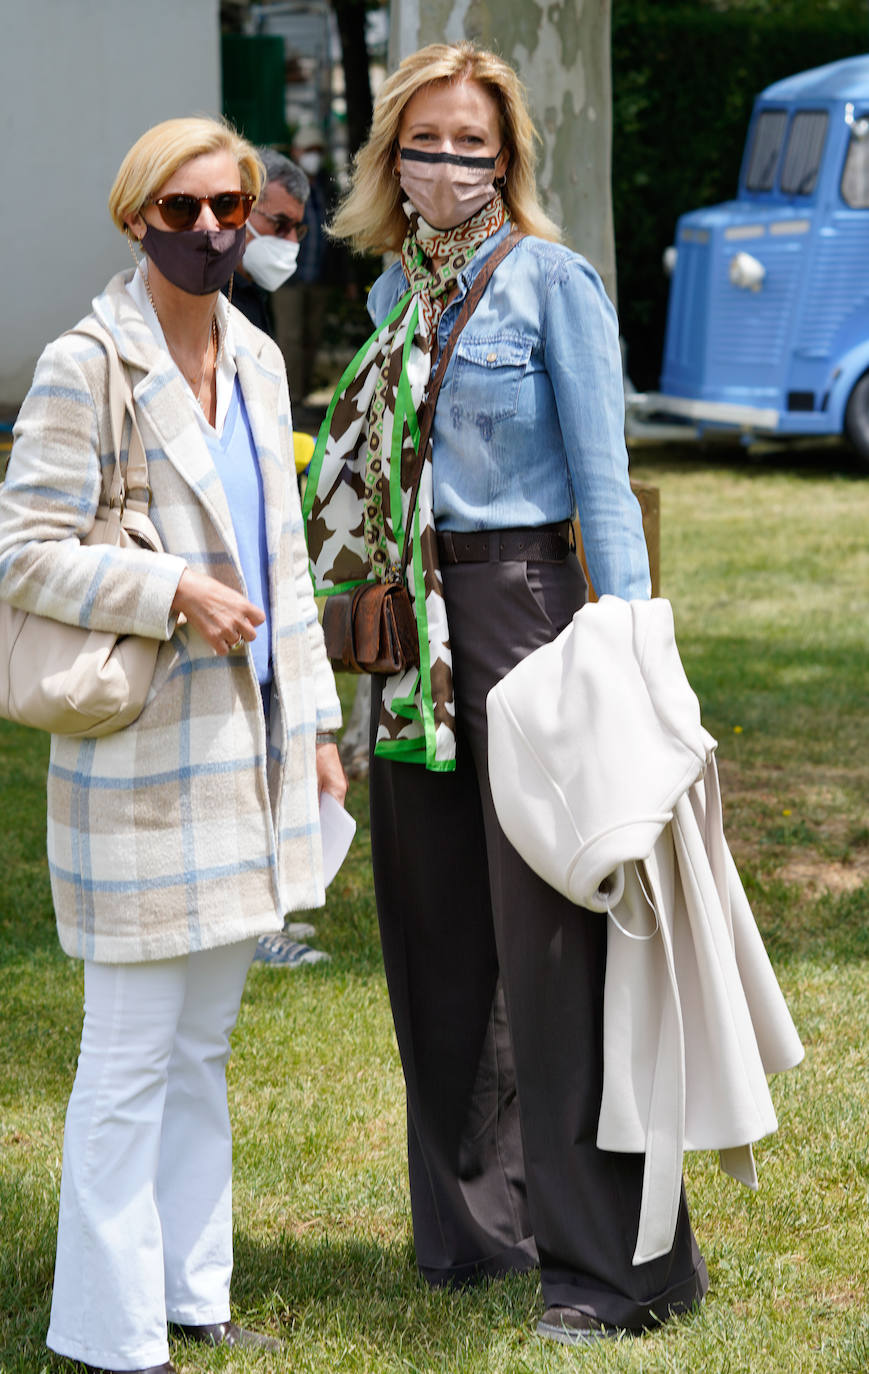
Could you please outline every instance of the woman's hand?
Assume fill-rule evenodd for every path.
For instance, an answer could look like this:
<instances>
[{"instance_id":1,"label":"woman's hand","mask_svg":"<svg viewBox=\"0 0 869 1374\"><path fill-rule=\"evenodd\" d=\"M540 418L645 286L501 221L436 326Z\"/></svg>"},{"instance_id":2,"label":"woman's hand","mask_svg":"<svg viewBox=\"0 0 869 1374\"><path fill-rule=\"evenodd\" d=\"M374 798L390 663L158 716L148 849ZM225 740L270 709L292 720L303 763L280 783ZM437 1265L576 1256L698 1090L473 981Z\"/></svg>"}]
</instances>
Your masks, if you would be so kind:
<instances>
[{"instance_id":1,"label":"woman's hand","mask_svg":"<svg viewBox=\"0 0 869 1374\"><path fill-rule=\"evenodd\" d=\"M250 602L238 592L214 578L185 569L180 579L172 605L172 611L185 617L220 656L225 656L242 641L251 642L256 638L256 628L265 621L264 612Z\"/></svg>"},{"instance_id":2,"label":"woman's hand","mask_svg":"<svg viewBox=\"0 0 869 1374\"><path fill-rule=\"evenodd\" d=\"M335 744L325 742L316 746L316 767L318 783L318 795L324 791L330 792L343 806L348 787L348 781L340 759L339 751Z\"/></svg>"}]
</instances>

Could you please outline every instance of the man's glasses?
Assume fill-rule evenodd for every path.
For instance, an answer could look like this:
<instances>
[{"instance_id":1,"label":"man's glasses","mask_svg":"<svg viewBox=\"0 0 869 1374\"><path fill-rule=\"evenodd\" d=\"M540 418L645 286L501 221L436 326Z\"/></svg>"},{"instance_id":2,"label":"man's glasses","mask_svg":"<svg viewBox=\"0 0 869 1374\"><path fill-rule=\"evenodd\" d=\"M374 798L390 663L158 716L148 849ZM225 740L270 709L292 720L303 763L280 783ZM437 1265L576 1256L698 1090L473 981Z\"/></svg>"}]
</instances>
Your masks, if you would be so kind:
<instances>
[{"instance_id":1,"label":"man's glasses","mask_svg":"<svg viewBox=\"0 0 869 1374\"><path fill-rule=\"evenodd\" d=\"M185 193L175 193L155 198L145 203L156 205L164 222L170 230L180 231L192 229L199 217L203 204L208 204L221 228L239 228L247 221L256 199L253 194L239 191L228 191L212 195L199 197Z\"/></svg>"},{"instance_id":2,"label":"man's glasses","mask_svg":"<svg viewBox=\"0 0 869 1374\"><path fill-rule=\"evenodd\" d=\"M304 239L308 231L308 226L302 221L290 219L287 215L280 213L276 215L271 214L257 207L256 213L273 225L276 237L287 238L295 231L299 242Z\"/></svg>"}]
</instances>

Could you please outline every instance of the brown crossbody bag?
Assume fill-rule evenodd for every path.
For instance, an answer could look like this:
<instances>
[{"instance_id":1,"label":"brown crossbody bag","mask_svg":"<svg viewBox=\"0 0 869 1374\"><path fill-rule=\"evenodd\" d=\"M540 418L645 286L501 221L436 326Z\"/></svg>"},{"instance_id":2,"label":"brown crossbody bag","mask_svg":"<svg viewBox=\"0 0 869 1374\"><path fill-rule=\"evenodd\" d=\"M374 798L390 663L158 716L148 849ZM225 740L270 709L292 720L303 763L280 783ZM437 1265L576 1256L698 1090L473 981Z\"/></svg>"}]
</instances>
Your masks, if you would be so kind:
<instances>
[{"instance_id":1,"label":"brown crossbody bag","mask_svg":"<svg viewBox=\"0 0 869 1374\"><path fill-rule=\"evenodd\" d=\"M327 654L334 669L391 675L419 665L419 638L412 604L406 583L406 571L411 541L408 527L399 572L393 580L365 583L349 591L334 593L327 597L323 617L323 629ZM411 517L415 507L422 473L427 456L438 395L455 343L476 307L495 269L524 235L514 229L488 257L469 290L431 379L425 403L419 415L420 429L416 466L409 506Z\"/></svg>"}]
</instances>

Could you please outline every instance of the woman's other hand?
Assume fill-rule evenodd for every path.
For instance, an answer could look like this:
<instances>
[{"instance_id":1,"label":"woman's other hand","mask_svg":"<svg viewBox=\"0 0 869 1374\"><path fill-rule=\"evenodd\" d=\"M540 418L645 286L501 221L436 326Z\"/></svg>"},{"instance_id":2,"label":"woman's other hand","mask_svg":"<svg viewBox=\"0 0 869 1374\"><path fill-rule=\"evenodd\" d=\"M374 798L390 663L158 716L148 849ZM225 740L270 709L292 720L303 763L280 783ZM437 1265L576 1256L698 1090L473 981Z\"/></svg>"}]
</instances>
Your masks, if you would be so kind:
<instances>
[{"instance_id":1,"label":"woman's other hand","mask_svg":"<svg viewBox=\"0 0 869 1374\"><path fill-rule=\"evenodd\" d=\"M242 641L251 642L256 638L256 630L265 620L265 613L232 588L209 576L185 569L180 579L172 605L172 613L183 614L219 656L225 656Z\"/></svg>"},{"instance_id":2,"label":"woman's other hand","mask_svg":"<svg viewBox=\"0 0 869 1374\"><path fill-rule=\"evenodd\" d=\"M338 802L343 805L348 787L348 781L342 764L337 745L325 742L316 746L316 764L318 784L318 795L325 790L335 797Z\"/></svg>"}]
</instances>

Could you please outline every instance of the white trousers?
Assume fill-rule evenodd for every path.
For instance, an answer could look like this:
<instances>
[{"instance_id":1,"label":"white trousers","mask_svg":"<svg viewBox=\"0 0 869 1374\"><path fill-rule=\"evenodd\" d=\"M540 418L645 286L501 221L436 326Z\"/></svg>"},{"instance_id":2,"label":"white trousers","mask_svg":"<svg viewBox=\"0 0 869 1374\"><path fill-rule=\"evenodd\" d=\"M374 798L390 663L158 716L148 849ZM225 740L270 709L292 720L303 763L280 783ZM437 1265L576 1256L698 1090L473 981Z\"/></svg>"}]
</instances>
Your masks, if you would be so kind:
<instances>
[{"instance_id":1,"label":"white trousers","mask_svg":"<svg viewBox=\"0 0 869 1374\"><path fill-rule=\"evenodd\" d=\"M55 1279L47 1345L58 1353L95 1366L116 1370L141 1369L168 1361L167 1320L197 1325L228 1320L232 1255L231 1178L232 1149L225 1080L229 1044L256 940L167 960L117 966L84 962L85 1012L78 1068L66 1116Z\"/></svg>"}]
</instances>

